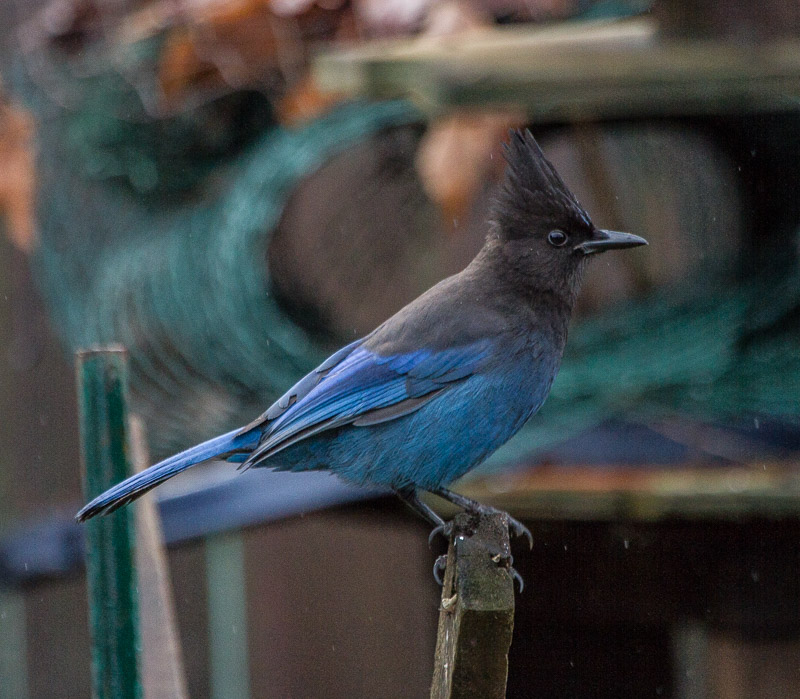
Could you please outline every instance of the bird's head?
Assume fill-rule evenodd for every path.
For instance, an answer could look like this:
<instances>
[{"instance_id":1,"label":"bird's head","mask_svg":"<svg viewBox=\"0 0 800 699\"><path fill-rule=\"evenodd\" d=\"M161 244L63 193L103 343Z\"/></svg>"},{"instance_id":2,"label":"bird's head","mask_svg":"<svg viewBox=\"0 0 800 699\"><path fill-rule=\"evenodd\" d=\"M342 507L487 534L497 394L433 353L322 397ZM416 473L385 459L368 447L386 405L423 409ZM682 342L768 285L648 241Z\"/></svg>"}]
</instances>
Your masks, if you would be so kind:
<instances>
[{"instance_id":1,"label":"bird's head","mask_svg":"<svg viewBox=\"0 0 800 699\"><path fill-rule=\"evenodd\" d=\"M505 178L494 204L492 215L492 236L503 248L505 258L537 288L562 290L573 298L577 292L582 270L589 256L609 250L646 245L646 241L639 236L596 228L587 214L543 153L529 130L514 130L504 147L507 164Z\"/></svg>"}]
</instances>

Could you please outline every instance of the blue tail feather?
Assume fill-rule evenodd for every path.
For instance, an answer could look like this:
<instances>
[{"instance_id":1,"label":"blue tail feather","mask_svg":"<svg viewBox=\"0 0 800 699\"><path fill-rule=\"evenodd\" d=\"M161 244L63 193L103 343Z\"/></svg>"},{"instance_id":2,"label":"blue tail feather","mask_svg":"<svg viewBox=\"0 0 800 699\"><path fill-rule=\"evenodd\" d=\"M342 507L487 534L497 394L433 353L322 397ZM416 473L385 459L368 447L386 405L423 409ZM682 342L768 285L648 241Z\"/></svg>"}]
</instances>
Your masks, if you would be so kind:
<instances>
[{"instance_id":1,"label":"blue tail feather","mask_svg":"<svg viewBox=\"0 0 800 699\"><path fill-rule=\"evenodd\" d=\"M197 464L222 455L251 450L256 446L260 433L257 429L242 433L238 429L202 443L164 460L130 477L114 486L94 499L79 511L75 518L80 522L101 514L107 514L137 498L156 486L183 471Z\"/></svg>"}]
</instances>

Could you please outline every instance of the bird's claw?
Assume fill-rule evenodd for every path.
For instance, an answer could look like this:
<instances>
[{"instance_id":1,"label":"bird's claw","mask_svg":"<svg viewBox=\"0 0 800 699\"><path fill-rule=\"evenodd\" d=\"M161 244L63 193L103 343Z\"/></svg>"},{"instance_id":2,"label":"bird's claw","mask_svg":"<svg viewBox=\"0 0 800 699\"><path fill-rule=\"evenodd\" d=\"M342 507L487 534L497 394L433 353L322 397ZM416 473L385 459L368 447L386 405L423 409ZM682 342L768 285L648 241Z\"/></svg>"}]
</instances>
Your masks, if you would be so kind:
<instances>
[{"instance_id":1,"label":"bird's claw","mask_svg":"<svg viewBox=\"0 0 800 699\"><path fill-rule=\"evenodd\" d=\"M533 538L529 529L519 521L506 513L501 513L506 516L509 529L516 537L520 537L524 536L528 541L530 550L533 548ZM429 546L431 546L436 536L441 534L448 540L452 532L452 522L444 522L435 527L430 533L428 539ZM488 510L493 513L496 510Z\"/></svg>"},{"instance_id":2,"label":"bird's claw","mask_svg":"<svg viewBox=\"0 0 800 699\"><path fill-rule=\"evenodd\" d=\"M508 553L498 553L492 556L492 561L497 565L506 569L513 580L517 581L519 584L519 592L521 593L524 588L524 581L520 574L516 570L513 566L513 557Z\"/></svg>"},{"instance_id":3,"label":"bird's claw","mask_svg":"<svg viewBox=\"0 0 800 699\"><path fill-rule=\"evenodd\" d=\"M446 555L440 555L436 560L433 567L433 574L434 578L439 585L439 586L443 586L443 578L440 574L446 569L447 557Z\"/></svg>"},{"instance_id":4,"label":"bird's claw","mask_svg":"<svg viewBox=\"0 0 800 699\"><path fill-rule=\"evenodd\" d=\"M505 518L509 530L517 537L526 537L530 548L533 549L533 538L529 529L518 520L506 513L489 506L482 506L467 510L474 513L493 514L502 514ZM507 569L510 575L519 585L519 593L524 590L524 581L520 574L513 568L513 558L508 554L498 554L491 557L497 565L501 565ZM452 534L454 525L452 521L438 523L431 532L428 539L430 547L435 537L440 534L449 540ZM442 574L446 567L447 555L437 557L433 567L433 574L436 582L443 587L443 578Z\"/></svg>"},{"instance_id":5,"label":"bird's claw","mask_svg":"<svg viewBox=\"0 0 800 699\"><path fill-rule=\"evenodd\" d=\"M519 593L522 593L524 586L524 581L522 577L515 568L509 566L508 570L509 574L512 578L514 580L519 583Z\"/></svg>"},{"instance_id":6,"label":"bird's claw","mask_svg":"<svg viewBox=\"0 0 800 699\"><path fill-rule=\"evenodd\" d=\"M479 511L485 514L501 514L505 517L509 531L513 533L516 537L520 537L524 536L528 541L530 550L533 548L533 538L532 534L528 528L518 520L513 517L506 512L489 506L483 505Z\"/></svg>"},{"instance_id":7,"label":"bird's claw","mask_svg":"<svg viewBox=\"0 0 800 699\"><path fill-rule=\"evenodd\" d=\"M524 580L517 570L512 566L513 558L510 556L498 556L492 558L499 565L505 565L509 574L519 585L519 593L522 593L524 586ZM444 579L442 575L446 569L447 559L447 555L440 555L435 561L433 567L433 577L439 586L443 586Z\"/></svg>"},{"instance_id":8,"label":"bird's claw","mask_svg":"<svg viewBox=\"0 0 800 699\"><path fill-rule=\"evenodd\" d=\"M437 535L441 535L440 534L449 540L452 532L452 522L442 522L433 529L429 535L428 540L429 547L432 546L433 541Z\"/></svg>"},{"instance_id":9,"label":"bird's claw","mask_svg":"<svg viewBox=\"0 0 800 699\"><path fill-rule=\"evenodd\" d=\"M529 529L519 521L507 514L506 513L509 529L513 532L515 536L519 537L523 536L527 538L529 545L529 547L532 551L533 545L533 538Z\"/></svg>"}]
</instances>

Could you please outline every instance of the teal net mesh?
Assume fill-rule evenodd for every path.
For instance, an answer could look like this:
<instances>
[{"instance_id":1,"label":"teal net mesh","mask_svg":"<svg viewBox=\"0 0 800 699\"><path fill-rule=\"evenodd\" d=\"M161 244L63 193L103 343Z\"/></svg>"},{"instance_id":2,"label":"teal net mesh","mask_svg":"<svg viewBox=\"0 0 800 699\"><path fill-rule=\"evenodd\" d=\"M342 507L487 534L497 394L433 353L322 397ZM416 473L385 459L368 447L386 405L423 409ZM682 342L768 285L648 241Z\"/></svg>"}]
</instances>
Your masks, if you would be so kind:
<instances>
[{"instance_id":1,"label":"teal net mesh","mask_svg":"<svg viewBox=\"0 0 800 699\"><path fill-rule=\"evenodd\" d=\"M405 102L347 103L303 127L289 130L271 121L269 103L252 95L231 95L229 106L239 117L234 129L220 127L226 104L209 105L166 118L152 118L142 86L131 80L125 68L147 63L155 47L144 41L116 59L113 70L79 71L52 61L38 68L49 76L47 86L28 70L19 73L19 86L39 118L41 144L39 218L41 242L36 258L37 275L56 327L69 351L115 341L130 349L133 407L147 422L154 456L161 456L249 420L336 346L333 339L309 335L281 306L272 290L266 260L271 234L295 185L333 156L377 131L420 120L419 114ZM619 415L643 422L686 416L706 422L766 416L797 426L800 409L800 364L799 340L800 278L795 259L782 271L735 283L710 283L700 274L694 284L684 284L576 324L561 371L545 408L492 462L507 463Z\"/></svg>"},{"instance_id":2,"label":"teal net mesh","mask_svg":"<svg viewBox=\"0 0 800 699\"><path fill-rule=\"evenodd\" d=\"M150 210L114 188L99 187L87 195L85 182L77 178L51 190L42 202L46 212L38 258L40 277L55 322L71 349L119 341L129 349L136 407L153 425L154 449L161 454L260 411L271 398L324 358L325 347L314 341L282 311L270 289L265 266L269 235L294 184L326 158L371 131L409 118L409 107L399 104L349 105L297 132L275 127L244 152L228 174L231 183L213 202ZM67 223L73 230L80 221L92 220L114 235L114 243L98 247L97 235L77 236L59 229ZM183 401L195 407L180 413ZM195 423L203 414L209 424Z\"/></svg>"}]
</instances>

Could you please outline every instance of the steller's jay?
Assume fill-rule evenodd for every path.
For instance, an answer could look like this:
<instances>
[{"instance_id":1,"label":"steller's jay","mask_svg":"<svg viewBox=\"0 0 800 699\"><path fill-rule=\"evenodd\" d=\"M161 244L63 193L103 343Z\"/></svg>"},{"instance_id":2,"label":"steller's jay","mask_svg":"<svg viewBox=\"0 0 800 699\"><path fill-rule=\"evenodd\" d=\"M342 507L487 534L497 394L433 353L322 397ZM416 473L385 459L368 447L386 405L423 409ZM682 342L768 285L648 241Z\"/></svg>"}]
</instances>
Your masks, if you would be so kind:
<instances>
[{"instance_id":1,"label":"steller's jay","mask_svg":"<svg viewBox=\"0 0 800 699\"><path fill-rule=\"evenodd\" d=\"M607 250L645 245L646 241L636 235L597 229L543 154L530 132L513 131L505 148L507 172L493 207L486 244L466 269L434 286L366 336L339 350L301 380L252 423L188 449L126 479L93 500L76 514L79 521L112 511L195 464L216 458L241 462L241 468L264 466L289 471L328 469L350 483L390 488L441 531L449 531L442 519L417 497L426 490L470 511L494 511L444 487L476 466L515 434L543 404L559 367L571 314L588 256ZM520 522L507 518L515 533L531 536Z\"/></svg>"}]
</instances>

